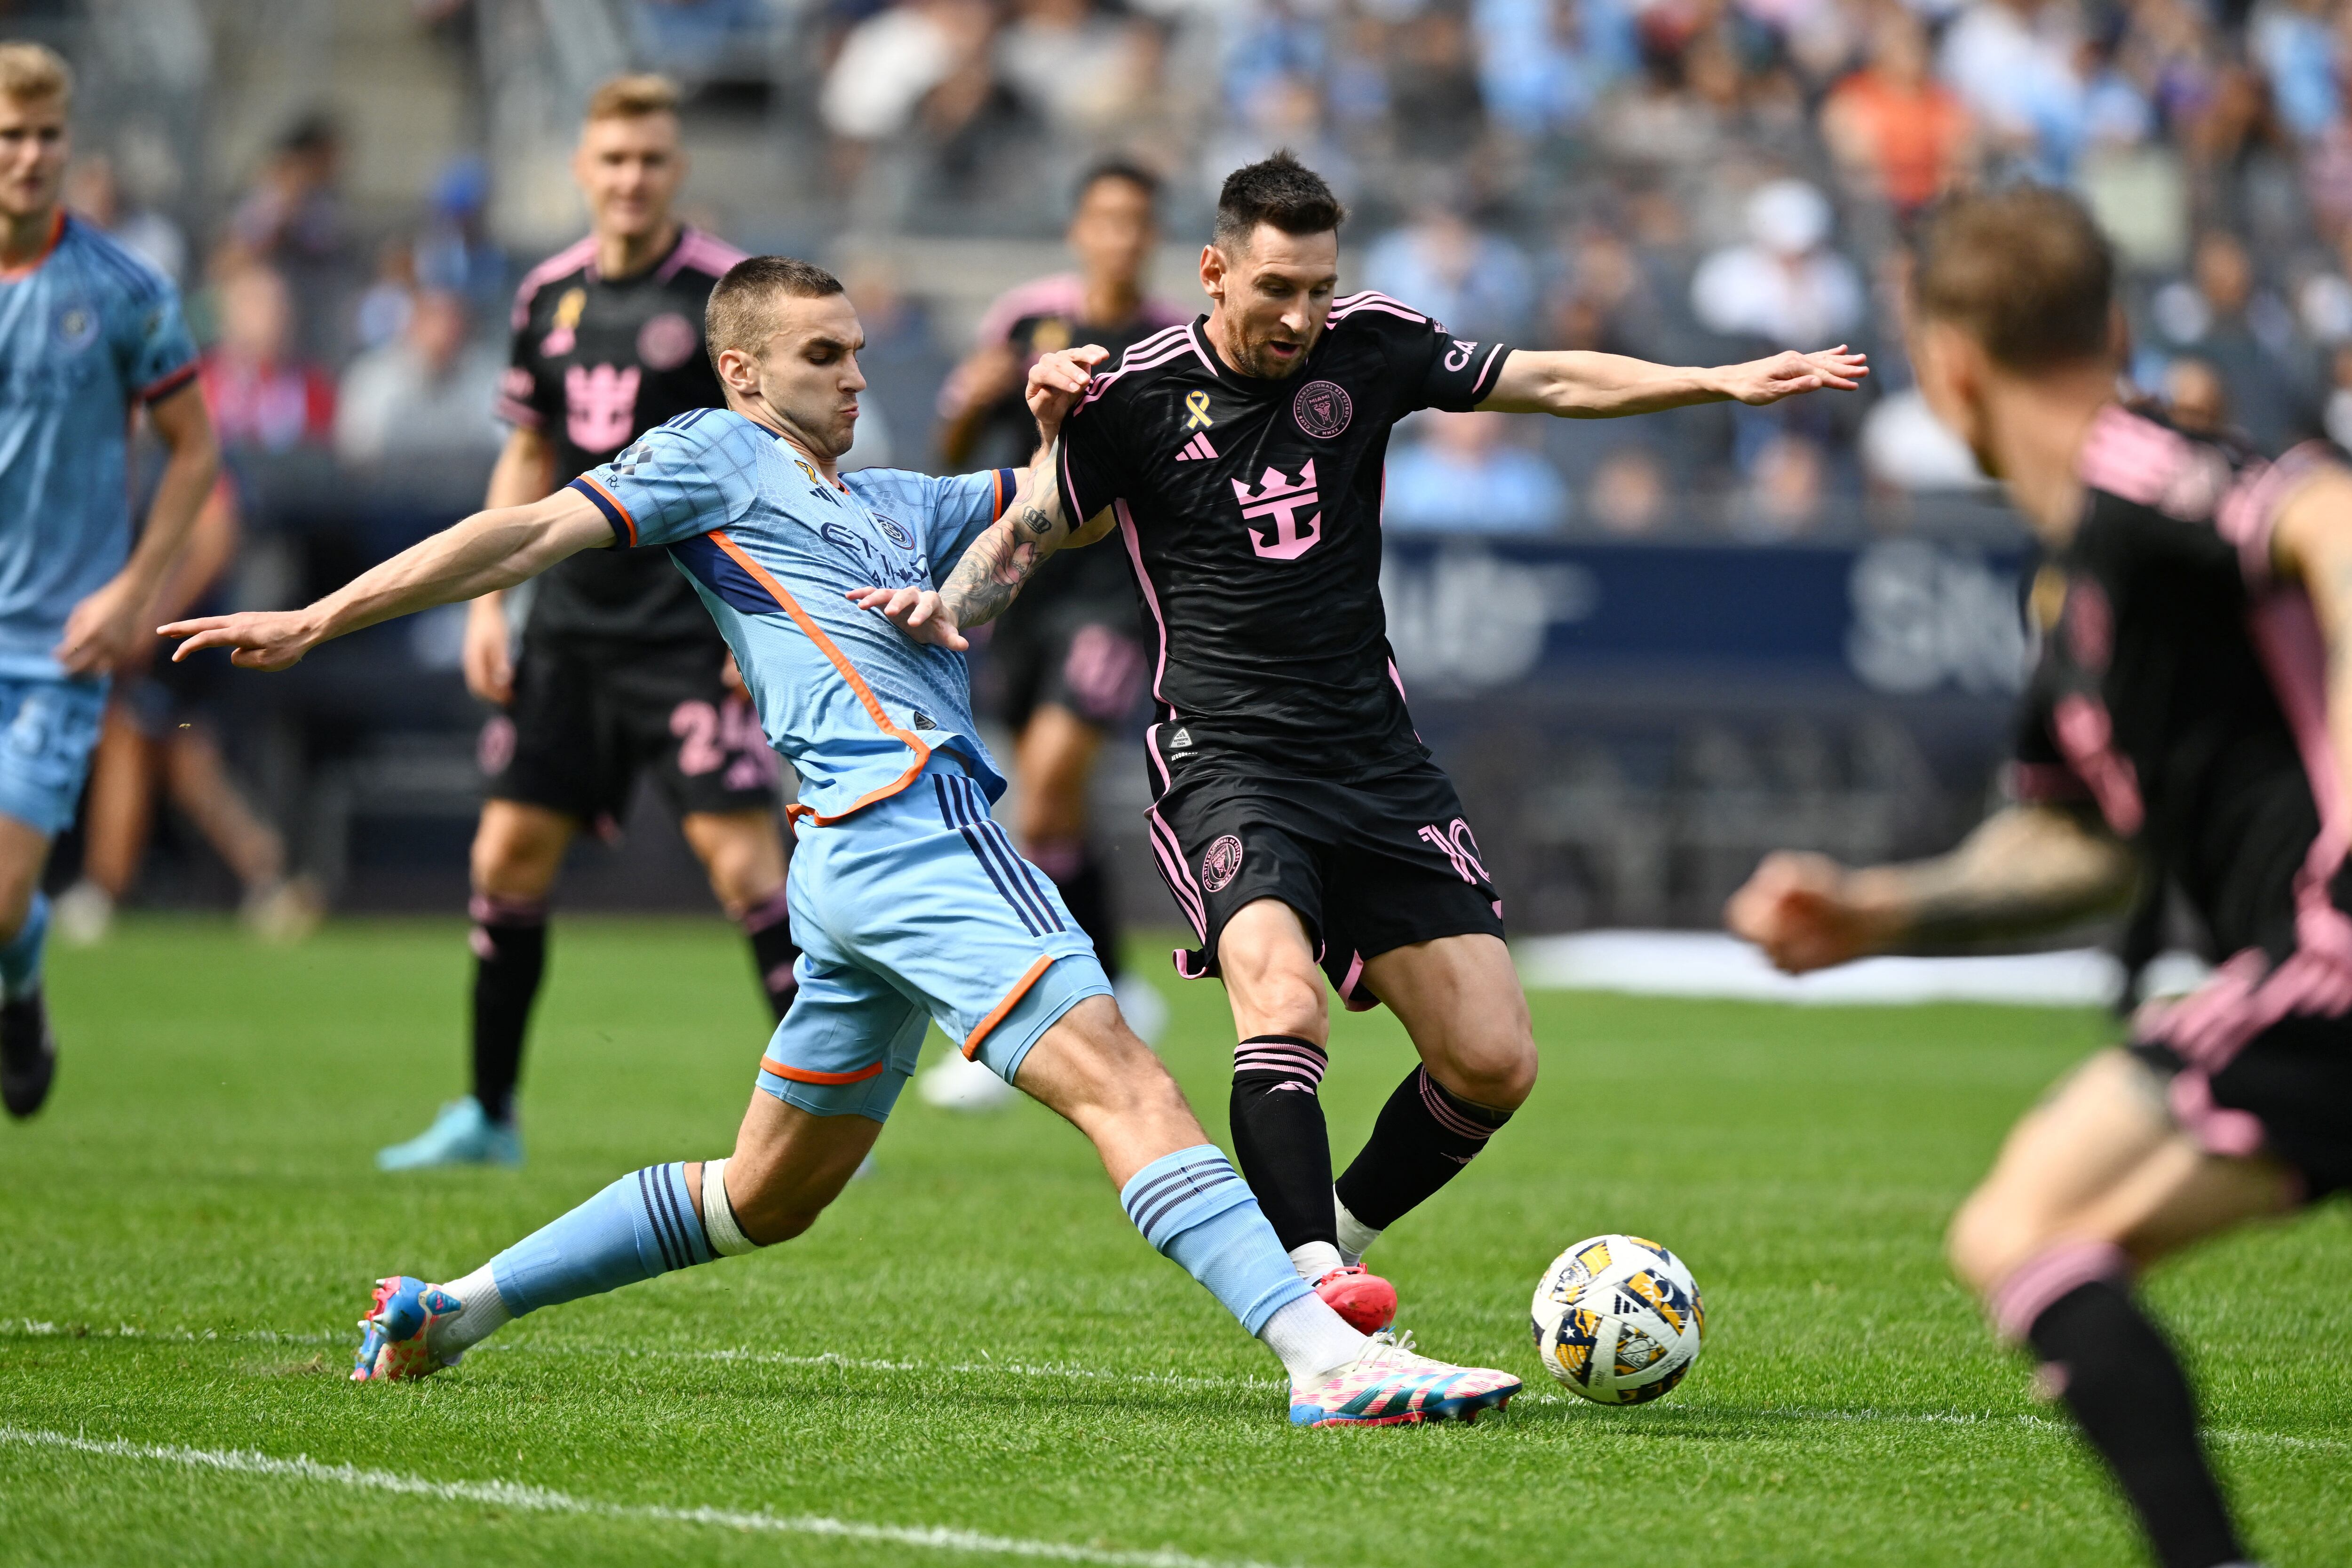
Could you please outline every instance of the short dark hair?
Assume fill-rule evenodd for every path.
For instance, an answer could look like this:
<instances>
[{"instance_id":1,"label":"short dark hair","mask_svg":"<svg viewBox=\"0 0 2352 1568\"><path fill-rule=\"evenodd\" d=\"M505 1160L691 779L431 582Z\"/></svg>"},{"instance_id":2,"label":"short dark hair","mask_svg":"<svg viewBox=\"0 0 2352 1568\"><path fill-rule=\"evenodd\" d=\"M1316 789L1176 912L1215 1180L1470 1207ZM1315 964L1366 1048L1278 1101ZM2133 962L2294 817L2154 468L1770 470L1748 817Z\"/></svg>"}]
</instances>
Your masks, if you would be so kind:
<instances>
[{"instance_id":1,"label":"short dark hair","mask_svg":"<svg viewBox=\"0 0 2352 1568\"><path fill-rule=\"evenodd\" d=\"M1992 361L2011 369L2032 371L2095 359L2109 351L2116 268L2113 248L2084 205L2072 195L2050 187L2022 184L1991 193L1955 197L1932 214L1920 232L1912 293L1919 316L1955 324L1981 344Z\"/></svg>"},{"instance_id":2,"label":"short dark hair","mask_svg":"<svg viewBox=\"0 0 2352 1568\"><path fill-rule=\"evenodd\" d=\"M814 299L845 293L844 286L833 274L809 262L780 256L755 256L736 263L715 285L707 301L705 316L706 350L715 369L720 353L729 348L752 352L770 335L771 304L777 296Z\"/></svg>"},{"instance_id":3,"label":"short dark hair","mask_svg":"<svg viewBox=\"0 0 2352 1568\"><path fill-rule=\"evenodd\" d=\"M1162 184L1160 176L1138 163L1125 158L1112 157L1094 163L1083 173L1075 185L1073 205L1081 205L1096 185L1106 180L1120 180L1134 185L1143 192L1147 199L1156 202Z\"/></svg>"},{"instance_id":4,"label":"short dark hair","mask_svg":"<svg viewBox=\"0 0 2352 1568\"><path fill-rule=\"evenodd\" d=\"M1346 210L1323 178L1304 165L1289 150L1284 149L1257 163L1235 170L1223 182L1219 197L1214 239L1221 246L1245 244L1261 224L1270 225L1285 234L1299 236L1336 231L1346 217Z\"/></svg>"}]
</instances>

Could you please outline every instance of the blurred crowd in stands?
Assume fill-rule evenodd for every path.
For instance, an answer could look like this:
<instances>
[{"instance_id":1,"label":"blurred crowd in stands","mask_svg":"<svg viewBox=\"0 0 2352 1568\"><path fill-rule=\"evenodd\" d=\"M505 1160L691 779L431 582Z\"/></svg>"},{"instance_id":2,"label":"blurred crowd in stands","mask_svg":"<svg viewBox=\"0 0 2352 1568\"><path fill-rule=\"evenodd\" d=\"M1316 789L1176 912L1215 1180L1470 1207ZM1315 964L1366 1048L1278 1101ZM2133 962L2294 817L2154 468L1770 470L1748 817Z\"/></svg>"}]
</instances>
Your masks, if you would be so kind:
<instances>
[{"instance_id":1,"label":"blurred crowd in stands","mask_svg":"<svg viewBox=\"0 0 2352 1568\"><path fill-rule=\"evenodd\" d=\"M1777 539L1916 525L1979 486L1972 465L1911 394L1900 341L1905 229L1954 184L2027 178L2071 184L2102 215L2129 269L2136 379L2190 421L2233 425L2270 446L2319 434L2352 439L2352 6L2338 0L619 0L639 61L715 80L748 58L773 78L764 121L819 165L797 233L924 234L1052 237L1074 173L1102 155L1132 156L1168 175L1164 231L1172 243L1200 234L1222 173L1279 144L1297 148L1352 201L1347 284L1396 294L1468 336L1700 364L1851 341L1874 356L1869 393L1762 413L1714 406L1624 425L1430 416L1407 427L1392 458L1390 523L1402 529ZM509 255L488 232L492 163L465 155L439 169L400 225L355 224L338 192L343 132L325 109L286 128L238 196L194 232L125 196L101 132L75 176L74 200L184 281L210 355L205 382L233 450L329 454L345 468L401 473L422 455L486 464L500 435L488 415L511 279L535 257ZM876 335L874 460L934 464L930 394L963 348L881 269L851 270ZM444 26L465 5L419 5L419 26ZM1190 277L1161 276L1161 290L1190 309Z\"/></svg>"}]
</instances>

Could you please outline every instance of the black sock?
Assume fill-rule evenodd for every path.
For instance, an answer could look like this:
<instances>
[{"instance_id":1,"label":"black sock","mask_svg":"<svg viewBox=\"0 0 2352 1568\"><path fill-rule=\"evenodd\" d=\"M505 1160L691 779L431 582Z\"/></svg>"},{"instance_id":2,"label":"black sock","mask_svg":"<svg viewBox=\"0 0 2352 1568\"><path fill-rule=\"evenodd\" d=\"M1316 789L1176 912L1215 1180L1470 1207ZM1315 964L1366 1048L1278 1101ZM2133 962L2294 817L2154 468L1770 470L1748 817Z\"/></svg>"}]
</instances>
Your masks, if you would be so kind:
<instances>
[{"instance_id":1,"label":"black sock","mask_svg":"<svg viewBox=\"0 0 2352 1568\"><path fill-rule=\"evenodd\" d=\"M1338 1199L1365 1226L1383 1230L1440 1189L1474 1158L1511 1115L1460 1099L1441 1087L1423 1068L1417 1068L1396 1088L1380 1113L1370 1139L1337 1183Z\"/></svg>"},{"instance_id":2,"label":"black sock","mask_svg":"<svg viewBox=\"0 0 2352 1568\"><path fill-rule=\"evenodd\" d=\"M1231 1133L1235 1157L1262 1210L1286 1250L1317 1241L1336 1245L1336 1216L1331 1199L1331 1168L1328 1131L1317 1090L1328 1058L1322 1047L1297 1036L1267 1035L1242 1041L1237 1047L1230 1107Z\"/></svg>"},{"instance_id":3,"label":"black sock","mask_svg":"<svg viewBox=\"0 0 2352 1568\"><path fill-rule=\"evenodd\" d=\"M2097 1450L2134 1505L2163 1568L2209 1568L2239 1561L2244 1554L2199 1439L2194 1398L2172 1350L2118 1279L2102 1279L2074 1287L2034 1316L2026 1338L2074 1415L2087 1441Z\"/></svg>"},{"instance_id":4,"label":"black sock","mask_svg":"<svg viewBox=\"0 0 2352 1568\"><path fill-rule=\"evenodd\" d=\"M1093 942L1097 956L1108 977L1115 981L1119 977L1119 928L1104 869L1090 842L1084 839L1043 840L1030 846L1029 858L1049 876L1074 919Z\"/></svg>"},{"instance_id":5,"label":"black sock","mask_svg":"<svg viewBox=\"0 0 2352 1568\"><path fill-rule=\"evenodd\" d=\"M510 1122L529 1018L543 973L546 946L545 904L499 900L477 894L469 906L475 923L469 941L477 960L472 995L474 1095L490 1119L500 1123Z\"/></svg>"},{"instance_id":6,"label":"black sock","mask_svg":"<svg viewBox=\"0 0 2352 1568\"><path fill-rule=\"evenodd\" d=\"M801 952L790 933L787 891L781 887L770 898L745 913L740 921L749 938L755 971L765 996L777 1020L782 1020L797 993L797 980L793 967Z\"/></svg>"}]
</instances>

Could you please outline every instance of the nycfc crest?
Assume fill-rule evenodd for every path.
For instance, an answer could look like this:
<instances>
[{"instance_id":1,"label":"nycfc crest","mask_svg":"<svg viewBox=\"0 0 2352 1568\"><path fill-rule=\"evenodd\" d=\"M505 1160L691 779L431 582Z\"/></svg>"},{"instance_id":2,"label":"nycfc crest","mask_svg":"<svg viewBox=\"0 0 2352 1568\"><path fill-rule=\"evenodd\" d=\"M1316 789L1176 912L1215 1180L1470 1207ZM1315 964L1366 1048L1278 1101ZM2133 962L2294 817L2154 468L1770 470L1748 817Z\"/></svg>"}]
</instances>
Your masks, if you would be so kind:
<instances>
[{"instance_id":1,"label":"nycfc crest","mask_svg":"<svg viewBox=\"0 0 2352 1568\"><path fill-rule=\"evenodd\" d=\"M1203 858L1201 868L1202 887L1210 893L1220 892L1232 883L1241 867L1244 852L1239 837L1229 834L1220 837L1212 844Z\"/></svg>"},{"instance_id":2,"label":"nycfc crest","mask_svg":"<svg viewBox=\"0 0 2352 1568\"><path fill-rule=\"evenodd\" d=\"M1293 416L1302 431L1313 437L1325 440L1334 439L1344 432L1352 418L1352 402L1347 392L1333 381L1317 380L1303 385L1293 400Z\"/></svg>"}]
</instances>

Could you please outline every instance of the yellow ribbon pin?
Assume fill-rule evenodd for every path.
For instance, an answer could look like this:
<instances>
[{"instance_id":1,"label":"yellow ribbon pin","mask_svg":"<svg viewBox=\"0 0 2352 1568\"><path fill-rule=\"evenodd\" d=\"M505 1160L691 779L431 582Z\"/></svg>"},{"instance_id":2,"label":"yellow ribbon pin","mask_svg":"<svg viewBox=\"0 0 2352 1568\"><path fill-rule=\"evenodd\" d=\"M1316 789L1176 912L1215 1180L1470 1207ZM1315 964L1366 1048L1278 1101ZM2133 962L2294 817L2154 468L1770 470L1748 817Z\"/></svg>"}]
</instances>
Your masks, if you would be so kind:
<instances>
[{"instance_id":1,"label":"yellow ribbon pin","mask_svg":"<svg viewBox=\"0 0 2352 1568\"><path fill-rule=\"evenodd\" d=\"M1197 390L1187 394L1185 401L1190 416L1183 427L1188 430L1207 427L1214 424L1209 414L1209 393Z\"/></svg>"}]
</instances>

